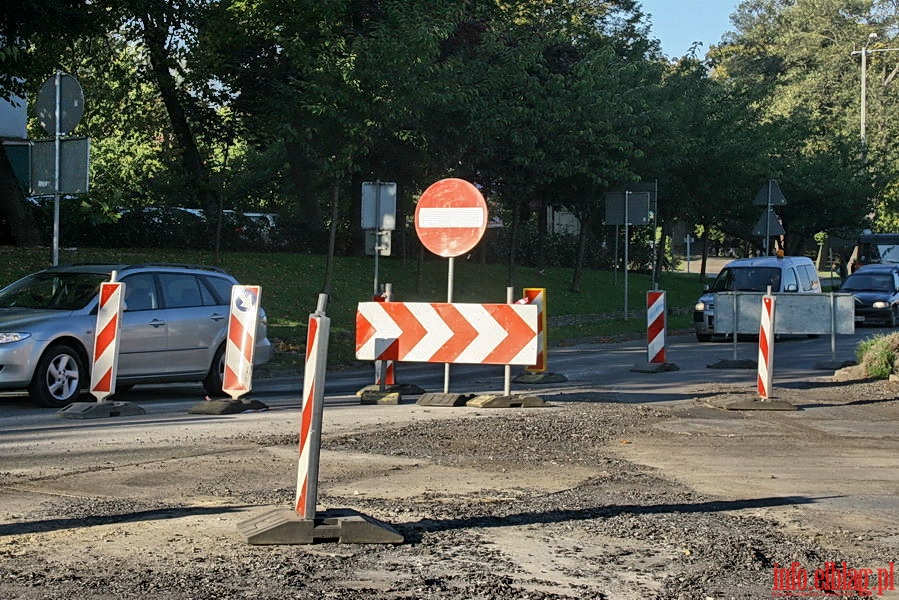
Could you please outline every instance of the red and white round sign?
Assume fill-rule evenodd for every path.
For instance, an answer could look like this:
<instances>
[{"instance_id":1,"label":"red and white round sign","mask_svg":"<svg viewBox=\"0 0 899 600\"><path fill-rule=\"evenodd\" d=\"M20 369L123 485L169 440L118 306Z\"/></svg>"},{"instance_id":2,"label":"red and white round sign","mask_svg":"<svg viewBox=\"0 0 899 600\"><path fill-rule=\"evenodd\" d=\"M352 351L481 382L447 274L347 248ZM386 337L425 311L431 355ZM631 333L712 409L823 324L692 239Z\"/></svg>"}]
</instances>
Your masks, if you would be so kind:
<instances>
[{"instance_id":1,"label":"red and white round sign","mask_svg":"<svg viewBox=\"0 0 899 600\"><path fill-rule=\"evenodd\" d=\"M486 203L482 195L474 185L461 179L450 178L438 181L427 188L420 198L415 211L415 225L418 236L424 246L433 253L443 257L454 257L462 255L475 247L482 237L487 226L488 216Z\"/></svg>"}]
</instances>

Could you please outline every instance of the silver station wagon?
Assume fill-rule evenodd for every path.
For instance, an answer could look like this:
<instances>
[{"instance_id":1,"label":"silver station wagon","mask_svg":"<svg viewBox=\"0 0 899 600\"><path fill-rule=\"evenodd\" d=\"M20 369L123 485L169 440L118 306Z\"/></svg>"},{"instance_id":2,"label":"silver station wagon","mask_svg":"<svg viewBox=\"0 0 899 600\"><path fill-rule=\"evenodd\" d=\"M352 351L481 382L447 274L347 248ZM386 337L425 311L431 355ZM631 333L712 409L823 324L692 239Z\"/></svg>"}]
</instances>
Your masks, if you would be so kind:
<instances>
[{"instance_id":1,"label":"silver station wagon","mask_svg":"<svg viewBox=\"0 0 899 600\"><path fill-rule=\"evenodd\" d=\"M234 277L217 268L186 265L147 264L143 265L102 265L85 264L56 267L33 273L0 290L0 390L27 389L31 398L39 405L61 407L73 402L90 383L90 370L96 324L99 286L116 270L118 280L126 284L121 328L116 390L124 391L136 384L200 381L209 395L221 396L225 346L230 310L231 287L238 284ZM267 322L264 311L260 308L254 360L256 366L266 363L273 354L267 335Z\"/></svg>"}]
</instances>

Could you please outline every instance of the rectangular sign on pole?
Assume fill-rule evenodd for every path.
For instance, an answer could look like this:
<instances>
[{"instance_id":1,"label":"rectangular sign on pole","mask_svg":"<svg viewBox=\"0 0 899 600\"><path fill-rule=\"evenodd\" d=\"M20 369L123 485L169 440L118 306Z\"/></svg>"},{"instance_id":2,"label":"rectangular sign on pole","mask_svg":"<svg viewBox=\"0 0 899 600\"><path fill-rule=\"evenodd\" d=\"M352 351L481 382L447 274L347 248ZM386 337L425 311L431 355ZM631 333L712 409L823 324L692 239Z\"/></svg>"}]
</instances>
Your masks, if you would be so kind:
<instances>
[{"instance_id":1,"label":"rectangular sign on pole","mask_svg":"<svg viewBox=\"0 0 899 600\"><path fill-rule=\"evenodd\" d=\"M362 213L361 218L363 230L390 231L395 229L396 198L397 184L393 182L370 181L362 183Z\"/></svg>"},{"instance_id":2,"label":"rectangular sign on pole","mask_svg":"<svg viewBox=\"0 0 899 600\"><path fill-rule=\"evenodd\" d=\"M88 173L89 159L89 138L85 137L60 138L60 176L59 190L54 190L55 170L55 140L33 140L31 150L31 189L33 195L52 195L57 191L61 194L73 194L86 193L89 189L89 177Z\"/></svg>"},{"instance_id":3,"label":"rectangular sign on pole","mask_svg":"<svg viewBox=\"0 0 899 600\"><path fill-rule=\"evenodd\" d=\"M605 220L607 225L645 225L650 223L650 215L651 209L650 204L651 196L650 192L610 192L605 195L606 205L606 216Z\"/></svg>"}]
</instances>

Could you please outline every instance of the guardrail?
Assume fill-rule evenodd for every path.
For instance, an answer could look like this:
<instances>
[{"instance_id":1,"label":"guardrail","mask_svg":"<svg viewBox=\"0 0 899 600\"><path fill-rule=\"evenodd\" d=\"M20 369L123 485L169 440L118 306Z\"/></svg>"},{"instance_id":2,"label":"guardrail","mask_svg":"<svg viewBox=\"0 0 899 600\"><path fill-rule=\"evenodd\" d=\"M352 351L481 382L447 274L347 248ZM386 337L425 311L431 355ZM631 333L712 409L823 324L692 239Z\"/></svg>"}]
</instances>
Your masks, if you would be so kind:
<instances>
[{"instance_id":1,"label":"guardrail","mask_svg":"<svg viewBox=\"0 0 899 600\"><path fill-rule=\"evenodd\" d=\"M774 324L774 335L831 335L831 352L835 359L835 336L839 334L851 334L855 333L854 308L855 299L851 293L779 293L774 295L777 299L777 312ZM736 359L736 339L739 334L759 334L763 292L722 292L715 295L714 333L732 335L734 340L734 356Z\"/></svg>"}]
</instances>

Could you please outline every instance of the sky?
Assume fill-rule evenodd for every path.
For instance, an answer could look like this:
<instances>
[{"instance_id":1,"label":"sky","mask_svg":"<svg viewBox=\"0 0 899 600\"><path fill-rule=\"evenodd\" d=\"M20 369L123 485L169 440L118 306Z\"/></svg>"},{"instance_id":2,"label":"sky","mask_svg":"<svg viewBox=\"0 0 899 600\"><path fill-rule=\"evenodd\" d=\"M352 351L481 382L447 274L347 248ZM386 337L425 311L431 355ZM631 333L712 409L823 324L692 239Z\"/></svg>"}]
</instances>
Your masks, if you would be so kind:
<instances>
[{"instance_id":1,"label":"sky","mask_svg":"<svg viewBox=\"0 0 899 600\"><path fill-rule=\"evenodd\" d=\"M728 17L735 11L740 0L641 0L644 12L650 14L652 25L651 35L661 41L663 53L670 58L678 58L686 54L691 44L695 41L703 42L697 56L703 57L711 45L719 43L723 34L733 28Z\"/></svg>"}]
</instances>

